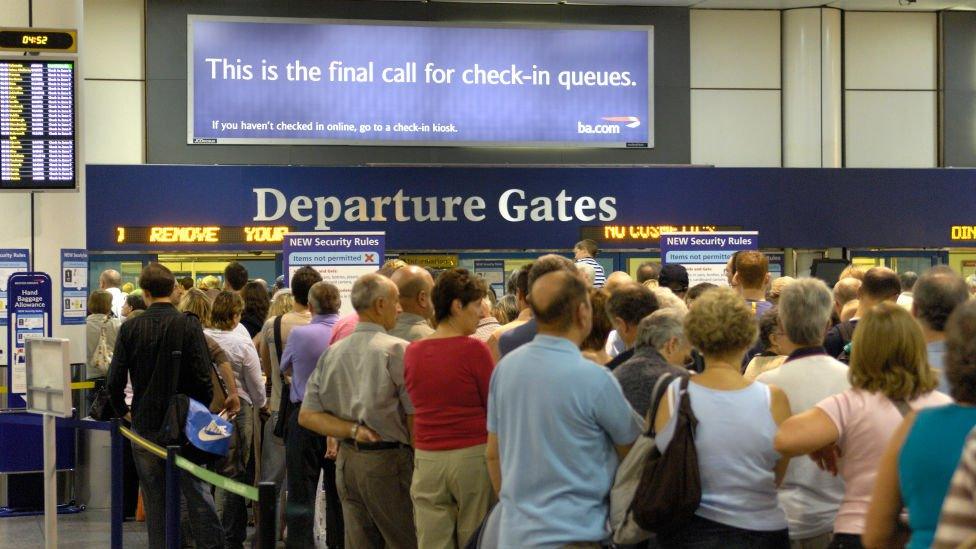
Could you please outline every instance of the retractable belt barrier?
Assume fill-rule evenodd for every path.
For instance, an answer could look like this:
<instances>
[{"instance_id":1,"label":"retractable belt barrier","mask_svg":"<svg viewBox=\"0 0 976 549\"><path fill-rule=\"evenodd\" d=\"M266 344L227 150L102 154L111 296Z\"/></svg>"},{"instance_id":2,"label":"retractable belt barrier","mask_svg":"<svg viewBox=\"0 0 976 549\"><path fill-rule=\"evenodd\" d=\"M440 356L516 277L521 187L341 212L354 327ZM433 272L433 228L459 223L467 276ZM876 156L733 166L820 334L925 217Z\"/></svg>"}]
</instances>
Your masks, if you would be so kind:
<instances>
[{"instance_id":1,"label":"retractable belt barrier","mask_svg":"<svg viewBox=\"0 0 976 549\"><path fill-rule=\"evenodd\" d=\"M207 483L257 503L258 512L257 529L257 548L262 549L272 549L275 545L274 529L276 506L274 484L270 482L263 482L257 487L244 484L220 475L190 461L179 455L179 447L175 446L162 447L144 438L127 428L119 426L119 433L135 444L166 462L166 549L178 549L181 543L180 536L180 512L179 469L184 471Z\"/></svg>"}]
</instances>

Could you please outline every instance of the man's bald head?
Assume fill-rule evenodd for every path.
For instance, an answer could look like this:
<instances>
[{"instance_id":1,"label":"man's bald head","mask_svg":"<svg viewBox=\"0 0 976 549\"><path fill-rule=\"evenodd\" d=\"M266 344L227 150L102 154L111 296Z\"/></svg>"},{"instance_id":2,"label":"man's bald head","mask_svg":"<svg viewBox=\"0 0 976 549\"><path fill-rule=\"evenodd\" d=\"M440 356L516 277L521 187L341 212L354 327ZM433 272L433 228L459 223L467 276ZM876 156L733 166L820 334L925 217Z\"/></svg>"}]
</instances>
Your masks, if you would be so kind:
<instances>
[{"instance_id":1,"label":"man's bald head","mask_svg":"<svg viewBox=\"0 0 976 549\"><path fill-rule=\"evenodd\" d=\"M850 277L838 280L833 289L833 297L839 313L842 308L848 303L857 298L858 291L862 284L860 279Z\"/></svg>"},{"instance_id":2,"label":"man's bald head","mask_svg":"<svg viewBox=\"0 0 976 549\"><path fill-rule=\"evenodd\" d=\"M603 288L612 294L616 289L634 282L628 273L623 271L613 271L607 278Z\"/></svg>"},{"instance_id":3,"label":"man's bald head","mask_svg":"<svg viewBox=\"0 0 976 549\"><path fill-rule=\"evenodd\" d=\"M572 261L565 257L555 254L548 254L541 257L533 263L528 274L528 286L530 294L536 280L549 273L559 271L566 271L574 276L578 276L578 270Z\"/></svg>"},{"instance_id":4,"label":"man's bald head","mask_svg":"<svg viewBox=\"0 0 976 549\"><path fill-rule=\"evenodd\" d=\"M397 285L401 299L415 297L422 291L430 291L434 284L433 278L427 270L421 267L413 265L409 265L396 270L390 277L393 282Z\"/></svg>"},{"instance_id":5,"label":"man's bald head","mask_svg":"<svg viewBox=\"0 0 976 549\"><path fill-rule=\"evenodd\" d=\"M431 299L431 295L434 282L430 273L424 268L413 265L409 265L396 270L389 279L396 285L399 292L400 303L403 311L419 315L428 318L433 315L433 305Z\"/></svg>"},{"instance_id":6,"label":"man's bald head","mask_svg":"<svg viewBox=\"0 0 976 549\"><path fill-rule=\"evenodd\" d=\"M572 328L575 314L581 304L588 302L587 286L575 273L563 270L559 270L544 274L535 281L529 301L535 318L541 329L551 331L562 332ZM588 317L587 324L592 320Z\"/></svg>"},{"instance_id":7,"label":"man's bald head","mask_svg":"<svg viewBox=\"0 0 976 549\"><path fill-rule=\"evenodd\" d=\"M107 269L100 274L99 281L101 289L104 289L114 287L120 287L122 283L122 278L120 273L113 269Z\"/></svg>"}]
</instances>

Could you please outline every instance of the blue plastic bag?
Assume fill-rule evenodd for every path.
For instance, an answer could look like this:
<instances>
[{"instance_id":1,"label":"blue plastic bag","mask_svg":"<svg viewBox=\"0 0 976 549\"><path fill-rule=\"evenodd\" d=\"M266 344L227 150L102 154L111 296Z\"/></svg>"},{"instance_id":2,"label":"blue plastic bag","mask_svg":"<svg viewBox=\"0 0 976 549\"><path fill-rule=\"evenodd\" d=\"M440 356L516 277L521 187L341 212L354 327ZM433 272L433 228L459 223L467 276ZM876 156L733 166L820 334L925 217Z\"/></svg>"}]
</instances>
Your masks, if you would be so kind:
<instances>
[{"instance_id":1,"label":"blue plastic bag","mask_svg":"<svg viewBox=\"0 0 976 549\"><path fill-rule=\"evenodd\" d=\"M200 451L217 456L227 456L233 432L233 425L222 417L216 414L211 413L207 407L193 399L188 398L188 407L185 426L185 434L190 444Z\"/></svg>"}]
</instances>

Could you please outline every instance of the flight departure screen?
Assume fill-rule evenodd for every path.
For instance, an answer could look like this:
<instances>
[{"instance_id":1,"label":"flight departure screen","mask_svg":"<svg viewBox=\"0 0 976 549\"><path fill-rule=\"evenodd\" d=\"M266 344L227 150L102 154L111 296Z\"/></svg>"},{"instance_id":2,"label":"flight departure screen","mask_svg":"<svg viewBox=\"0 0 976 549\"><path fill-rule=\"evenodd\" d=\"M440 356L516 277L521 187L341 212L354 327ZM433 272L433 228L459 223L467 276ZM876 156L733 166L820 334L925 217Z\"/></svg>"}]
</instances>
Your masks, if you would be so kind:
<instances>
[{"instance_id":1,"label":"flight departure screen","mask_svg":"<svg viewBox=\"0 0 976 549\"><path fill-rule=\"evenodd\" d=\"M74 189L76 181L75 142L75 62L70 60L42 60L26 58L0 58L0 190Z\"/></svg>"}]
</instances>

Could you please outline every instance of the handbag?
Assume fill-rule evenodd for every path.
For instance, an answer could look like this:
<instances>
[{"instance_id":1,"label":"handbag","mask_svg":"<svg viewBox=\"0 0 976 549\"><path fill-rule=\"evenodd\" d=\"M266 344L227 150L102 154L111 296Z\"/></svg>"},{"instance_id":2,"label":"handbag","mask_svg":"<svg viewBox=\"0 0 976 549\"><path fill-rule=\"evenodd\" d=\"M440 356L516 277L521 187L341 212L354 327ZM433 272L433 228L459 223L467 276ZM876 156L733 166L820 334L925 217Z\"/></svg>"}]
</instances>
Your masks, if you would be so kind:
<instances>
[{"instance_id":1,"label":"handbag","mask_svg":"<svg viewBox=\"0 0 976 549\"><path fill-rule=\"evenodd\" d=\"M282 355L283 353L281 328L282 316L280 315L275 318L273 328L275 348L278 364L278 374L280 378L282 387L279 400L278 415L276 422L273 429L273 436L280 438L284 438L289 415L293 406L290 400L290 384L286 382L283 374L280 369Z\"/></svg>"},{"instance_id":2,"label":"handbag","mask_svg":"<svg viewBox=\"0 0 976 549\"><path fill-rule=\"evenodd\" d=\"M201 465L210 464L227 454L234 427L221 416L211 413L207 407L184 394L176 393L171 396L160 429L153 438L156 443L164 447L174 445L180 447L180 454L188 460ZM153 376L166 369L167 365L172 373L171 384L171 393L175 393L178 388L178 381L182 366L182 349L186 326L186 316L181 314L179 319L173 319L164 336L164 345L168 343L169 354L161 351Z\"/></svg>"},{"instance_id":3,"label":"handbag","mask_svg":"<svg viewBox=\"0 0 976 549\"><path fill-rule=\"evenodd\" d=\"M665 535L679 530L690 522L700 505L701 497L701 481L696 448L694 439L697 419L692 411L688 389L689 377L681 380L678 396L680 403L676 411L674 434L663 454L655 445L647 458L631 504L630 510L637 525L648 531ZM647 436L656 436L652 421Z\"/></svg>"},{"instance_id":4,"label":"handbag","mask_svg":"<svg viewBox=\"0 0 976 549\"><path fill-rule=\"evenodd\" d=\"M645 421L645 431L638 439L618 467L610 494L610 524L613 534L612 541L616 544L637 544L650 538L654 534L642 528L634 521L631 506L644 466L655 447L653 426L658 403L669 385L675 378L674 374L664 373L657 380L651 392L651 402Z\"/></svg>"},{"instance_id":5,"label":"handbag","mask_svg":"<svg viewBox=\"0 0 976 549\"><path fill-rule=\"evenodd\" d=\"M88 414L91 418L97 421L108 421L118 416L117 415L111 402L110 395L105 380L95 380L96 389L93 395Z\"/></svg>"},{"instance_id":6,"label":"handbag","mask_svg":"<svg viewBox=\"0 0 976 549\"><path fill-rule=\"evenodd\" d=\"M91 365L102 375L106 374L112 361L114 350L110 348L107 342L106 327L111 320L111 317L106 317L106 321L101 326L99 332L99 338L92 356Z\"/></svg>"}]
</instances>

